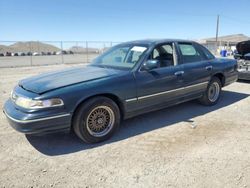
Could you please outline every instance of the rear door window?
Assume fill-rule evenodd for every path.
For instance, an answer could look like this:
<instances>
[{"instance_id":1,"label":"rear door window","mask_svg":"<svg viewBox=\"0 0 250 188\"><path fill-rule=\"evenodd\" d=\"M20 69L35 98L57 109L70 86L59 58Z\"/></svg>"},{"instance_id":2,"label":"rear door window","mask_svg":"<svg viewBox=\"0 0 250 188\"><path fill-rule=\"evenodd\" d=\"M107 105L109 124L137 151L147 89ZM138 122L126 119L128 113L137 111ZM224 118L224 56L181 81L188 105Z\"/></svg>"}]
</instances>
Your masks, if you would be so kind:
<instances>
[{"instance_id":1,"label":"rear door window","mask_svg":"<svg viewBox=\"0 0 250 188\"><path fill-rule=\"evenodd\" d=\"M187 63L198 62L204 60L204 59L200 52L194 47L192 43L180 43L178 44L180 49L181 55L182 55L183 63Z\"/></svg>"},{"instance_id":2,"label":"rear door window","mask_svg":"<svg viewBox=\"0 0 250 188\"><path fill-rule=\"evenodd\" d=\"M210 60L215 58L213 54L205 47L203 45L197 44L195 45L200 49L200 51L201 49L204 54L206 58L206 59Z\"/></svg>"}]
</instances>

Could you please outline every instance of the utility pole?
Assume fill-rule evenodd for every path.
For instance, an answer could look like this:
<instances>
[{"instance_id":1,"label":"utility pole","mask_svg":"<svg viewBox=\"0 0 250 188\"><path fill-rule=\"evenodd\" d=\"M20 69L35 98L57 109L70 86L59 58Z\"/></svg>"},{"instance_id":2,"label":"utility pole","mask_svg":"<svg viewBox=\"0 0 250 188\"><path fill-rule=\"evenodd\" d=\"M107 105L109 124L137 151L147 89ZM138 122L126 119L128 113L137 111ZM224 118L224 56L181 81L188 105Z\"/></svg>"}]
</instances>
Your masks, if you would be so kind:
<instances>
[{"instance_id":1,"label":"utility pole","mask_svg":"<svg viewBox=\"0 0 250 188\"><path fill-rule=\"evenodd\" d=\"M220 17L221 16L217 15L217 19L216 32L216 51L218 47L218 39L219 25L219 21Z\"/></svg>"}]
</instances>

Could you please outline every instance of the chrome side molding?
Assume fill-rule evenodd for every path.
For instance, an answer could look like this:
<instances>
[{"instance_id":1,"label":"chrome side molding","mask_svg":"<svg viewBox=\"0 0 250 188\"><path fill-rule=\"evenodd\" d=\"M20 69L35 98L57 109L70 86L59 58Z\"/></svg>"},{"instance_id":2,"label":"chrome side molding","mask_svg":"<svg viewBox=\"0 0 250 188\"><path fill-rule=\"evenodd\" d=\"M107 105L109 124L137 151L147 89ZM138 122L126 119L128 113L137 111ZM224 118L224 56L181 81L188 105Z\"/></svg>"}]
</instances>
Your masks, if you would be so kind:
<instances>
[{"instance_id":1,"label":"chrome side molding","mask_svg":"<svg viewBox=\"0 0 250 188\"><path fill-rule=\"evenodd\" d=\"M191 88L199 86L206 85L209 83L207 82L203 82L201 83L192 85L184 87L179 88L172 90L161 92L153 94L142 96L135 98L133 98L125 100L127 102L131 102L140 100L148 98L157 96L170 93L173 92L174 92L182 90Z\"/></svg>"}]
</instances>

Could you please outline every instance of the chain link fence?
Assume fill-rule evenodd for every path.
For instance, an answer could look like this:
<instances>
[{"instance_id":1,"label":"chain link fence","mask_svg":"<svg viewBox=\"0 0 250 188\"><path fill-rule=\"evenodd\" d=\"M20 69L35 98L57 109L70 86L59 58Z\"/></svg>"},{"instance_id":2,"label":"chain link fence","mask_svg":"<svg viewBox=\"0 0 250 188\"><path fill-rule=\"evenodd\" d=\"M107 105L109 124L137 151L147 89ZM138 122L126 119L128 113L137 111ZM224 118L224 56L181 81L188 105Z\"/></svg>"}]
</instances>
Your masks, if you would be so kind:
<instances>
[{"instance_id":1,"label":"chain link fence","mask_svg":"<svg viewBox=\"0 0 250 188\"><path fill-rule=\"evenodd\" d=\"M28 42L20 41L0 41L0 67L13 67L26 66L45 65L62 64L66 64L89 63L96 57L101 54L109 48L120 43L121 42L103 41L26 41ZM214 42L204 42L206 43L199 42L206 47L215 55L220 56L220 49L225 49L232 54L235 49L235 43L231 44L230 42L218 42L218 45Z\"/></svg>"},{"instance_id":2,"label":"chain link fence","mask_svg":"<svg viewBox=\"0 0 250 188\"><path fill-rule=\"evenodd\" d=\"M16 41L0 41L0 67L7 67L30 66L41 65L64 64L89 63L96 57L101 54L109 48L121 42L101 41L30 41L26 42Z\"/></svg>"}]
</instances>

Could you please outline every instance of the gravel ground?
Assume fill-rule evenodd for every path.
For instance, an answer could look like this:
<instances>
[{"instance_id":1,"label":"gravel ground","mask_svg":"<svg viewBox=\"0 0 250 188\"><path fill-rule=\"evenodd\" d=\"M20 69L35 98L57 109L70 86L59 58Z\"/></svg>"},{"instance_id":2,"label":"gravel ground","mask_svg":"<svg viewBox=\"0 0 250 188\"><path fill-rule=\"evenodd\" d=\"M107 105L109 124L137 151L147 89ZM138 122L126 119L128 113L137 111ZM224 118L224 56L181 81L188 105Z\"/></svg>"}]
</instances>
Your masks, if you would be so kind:
<instances>
[{"instance_id":1,"label":"gravel ground","mask_svg":"<svg viewBox=\"0 0 250 188\"><path fill-rule=\"evenodd\" d=\"M61 133L41 136L26 136L15 131L9 126L3 113L0 113L0 187L199 187L250 187L250 83L238 82L223 89L221 100L215 107L205 107L193 102L188 102L180 105L127 120L123 124L121 128L112 139L101 144L89 145L82 142L72 134L65 134ZM43 72L64 68L73 65L56 65L52 66L17 68L0 68L0 108L9 96L10 91L20 79Z\"/></svg>"}]
</instances>

